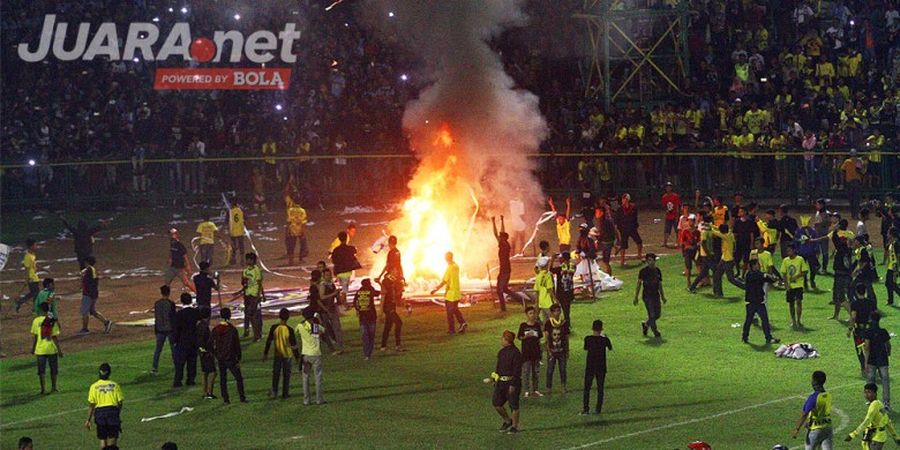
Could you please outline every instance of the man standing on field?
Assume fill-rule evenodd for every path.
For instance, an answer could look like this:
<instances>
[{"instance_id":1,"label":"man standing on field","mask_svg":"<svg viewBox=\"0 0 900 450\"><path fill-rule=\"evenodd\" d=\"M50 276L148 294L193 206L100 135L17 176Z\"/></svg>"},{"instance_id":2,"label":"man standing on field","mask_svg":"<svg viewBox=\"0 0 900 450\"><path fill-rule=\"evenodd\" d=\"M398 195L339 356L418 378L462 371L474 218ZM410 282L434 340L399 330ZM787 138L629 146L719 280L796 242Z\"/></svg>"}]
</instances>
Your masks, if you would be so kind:
<instances>
[{"instance_id":1,"label":"man standing on field","mask_svg":"<svg viewBox=\"0 0 900 450\"><path fill-rule=\"evenodd\" d=\"M462 297L461 292L459 266L453 261L453 252L447 252L445 256L448 265L444 275L440 284L431 291L431 295L435 295L440 289L446 286L444 298L448 325L448 334L464 333L468 325L459 309L459 302ZM454 326L455 321L459 322L459 328L457 331Z\"/></svg>"}]
</instances>

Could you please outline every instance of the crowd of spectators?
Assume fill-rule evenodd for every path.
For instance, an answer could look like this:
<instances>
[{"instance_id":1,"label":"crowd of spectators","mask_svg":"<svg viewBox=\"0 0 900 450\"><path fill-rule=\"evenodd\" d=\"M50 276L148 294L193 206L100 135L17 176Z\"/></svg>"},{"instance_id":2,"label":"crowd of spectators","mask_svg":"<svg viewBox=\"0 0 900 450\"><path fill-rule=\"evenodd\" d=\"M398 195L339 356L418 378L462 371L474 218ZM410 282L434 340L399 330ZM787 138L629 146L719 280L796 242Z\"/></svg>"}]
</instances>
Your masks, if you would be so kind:
<instances>
[{"instance_id":1,"label":"crowd of spectators","mask_svg":"<svg viewBox=\"0 0 900 450\"><path fill-rule=\"evenodd\" d=\"M4 170L4 198L51 196L64 188L88 195L107 191L195 193L253 189L251 179L273 191L293 176L298 183L325 193L343 189L365 191L371 187L402 189L412 159L356 160L343 158L245 163L190 163L142 164L145 159L238 156L289 156L411 153L400 125L404 106L422 86L416 63L396 40L363 24L353 1L328 10L318 1L238 3L86 0L77 2L35 2L15 0L2 3L2 96L2 163L24 164L33 159L35 166ZM761 0L689 0L688 48L691 62L681 94L667 102L652 104L619 104L604 112L602 98L585 95L584 70L589 57L583 25L571 16L583 7L582 1L526 2L531 24L506 34L494 43L517 84L538 94L551 132L541 151L585 153L585 158L543 158L541 180L551 189L587 184L597 191L637 180L650 188L672 180L685 187L783 190L794 186L809 191L841 188L837 153L857 149L871 189L900 184L898 158L884 154L897 142L900 117L898 30L900 19L896 0L767 1ZM153 91L155 61L86 61L17 63L16 43L36 43L45 14L56 14L67 23L112 21L121 24L153 20L165 31L176 21L189 21L195 36L220 30L280 29L286 21L297 22L302 33L292 49L298 58L287 91ZM613 9L672 7L669 1L611 1ZM46 162L123 160L131 163L49 167ZM686 151L718 152L711 158L678 157ZM384 176L378 178L353 176L375 171ZM597 152L622 154L618 157L593 157ZM631 23L635 34L642 22ZM666 28L651 26L651 34Z\"/></svg>"}]
</instances>

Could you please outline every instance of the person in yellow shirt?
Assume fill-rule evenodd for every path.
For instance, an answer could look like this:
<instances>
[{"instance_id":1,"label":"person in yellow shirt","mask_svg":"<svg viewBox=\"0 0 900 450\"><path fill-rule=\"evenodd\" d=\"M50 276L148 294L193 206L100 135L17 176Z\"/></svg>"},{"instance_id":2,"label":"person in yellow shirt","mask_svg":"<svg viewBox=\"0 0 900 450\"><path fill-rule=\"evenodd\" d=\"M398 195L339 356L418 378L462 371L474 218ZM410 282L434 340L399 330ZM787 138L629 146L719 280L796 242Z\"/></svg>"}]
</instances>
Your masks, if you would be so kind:
<instances>
[{"instance_id":1,"label":"person in yellow shirt","mask_svg":"<svg viewBox=\"0 0 900 450\"><path fill-rule=\"evenodd\" d=\"M787 255L782 261L780 271L784 279L786 286L786 299L789 307L792 323L792 328L799 329L804 328L801 321L802 313L802 304L804 289L804 281L809 270L809 267L805 259L796 254L796 249L794 245L786 245Z\"/></svg>"},{"instance_id":2,"label":"person in yellow shirt","mask_svg":"<svg viewBox=\"0 0 900 450\"><path fill-rule=\"evenodd\" d=\"M212 265L213 252L215 240L215 234L218 230L218 227L210 219L209 214L204 214L204 221L199 224L196 231L199 235L199 254L200 262L206 261Z\"/></svg>"},{"instance_id":3,"label":"person in yellow shirt","mask_svg":"<svg viewBox=\"0 0 900 450\"><path fill-rule=\"evenodd\" d=\"M51 392L57 392L58 359L63 357L57 336L61 333L57 318L52 315L50 303L43 303L39 306L42 314L32 320L31 333L34 337L31 352L37 359L39 380L41 389L40 394L45 394L45 377L46 367L49 363L51 375Z\"/></svg>"},{"instance_id":4,"label":"person in yellow shirt","mask_svg":"<svg viewBox=\"0 0 900 450\"><path fill-rule=\"evenodd\" d=\"M229 210L229 235L231 242L229 265L234 265L238 256L241 258L241 265L245 265L245 253L244 238L246 231L245 229L244 214L237 200L235 199Z\"/></svg>"},{"instance_id":5,"label":"person in yellow shirt","mask_svg":"<svg viewBox=\"0 0 900 450\"><path fill-rule=\"evenodd\" d=\"M858 437L862 436L862 446L863 450L882 450L888 439L889 434L896 444L900 445L900 439L892 422L885 405L877 399L877 392L878 388L875 383L867 383L864 388L864 397L868 403L867 412L863 422L844 439L847 443Z\"/></svg>"},{"instance_id":6,"label":"person in yellow shirt","mask_svg":"<svg viewBox=\"0 0 900 450\"><path fill-rule=\"evenodd\" d=\"M736 241L734 235L727 224L722 224L716 229L711 229L711 235L721 240L721 258L717 265L713 274L713 291L715 296L720 297L724 296L723 292L722 279L723 275L727 277L728 281L734 285L740 287L741 285L734 274L734 249Z\"/></svg>"},{"instance_id":7,"label":"person in yellow shirt","mask_svg":"<svg viewBox=\"0 0 900 450\"><path fill-rule=\"evenodd\" d=\"M885 144L885 138L877 128L868 136L865 141L866 150L868 151L868 163L865 176L866 186L869 188L875 188L877 189L881 187L881 178L882 148Z\"/></svg>"},{"instance_id":8,"label":"person in yellow shirt","mask_svg":"<svg viewBox=\"0 0 900 450\"><path fill-rule=\"evenodd\" d=\"M88 398L89 408L89 415L84 425L89 431L91 427L91 419L95 419L97 436L101 444L101 448L108 448L116 445L121 431L121 420L120 415L124 400L124 395L120 385L116 382L109 379L111 372L111 366L107 363L102 363L99 368L99 380L90 386Z\"/></svg>"},{"instance_id":9,"label":"person in yellow shirt","mask_svg":"<svg viewBox=\"0 0 900 450\"><path fill-rule=\"evenodd\" d=\"M551 196L547 199L552 212L556 214L556 229L559 242L559 253L566 253L570 251L571 247L571 224L569 219L571 212L571 200L568 196L566 199L566 209L565 214L558 211Z\"/></svg>"},{"instance_id":10,"label":"person in yellow shirt","mask_svg":"<svg viewBox=\"0 0 900 450\"><path fill-rule=\"evenodd\" d=\"M348 246L355 235L357 231L357 227L355 223L352 222L347 225L346 229L347 239L346 243ZM327 257L331 258L331 254L341 243L340 238L336 237L335 238L330 245L329 250Z\"/></svg>"},{"instance_id":11,"label":"person in yellow shirt","mask_svg":"<svg viewBox=\"0 0 900 450\"><path fill-rule=\"evenodd\" d=\"M15 310L18 314L22 304L30 300L34 300L40 291L40 279L37 274L36 254L37 244L35 240L30 238L26 240L26 251L22 261L22 265L26 272L26 283L28 292L15 301Z\"/></svg>"},{"instance_id":12,"label":"person in yellow shirt","mask_svg":"<svg viewBox=\"0 0 900 450\"><path fill-rule=\"evenodd\" d=\"M299 249L298 255L300 264L309 253L305 228L308 221L307 212L294 197L288 196L286 200L287 216L285 230L285 240L288 259L288 266L294 266L294 251L299 242Z\"/></svg>"},{"instance_id":13,"label":"person in yellow shirt","mask_svg":"<svg viewBox=\"0 0 900 450\"><path fill-rule=\"evenodd\" d=\"M440 289L446 287L444 296L448 327L448 333L452 335L465 332L468 325L459 309L459 302L462 297L460 283L460 271L459 267L454 261L452 252L445 253L445 259L447 263L447 268L443 276L441 283L431 291L431 295L435 295ZM459 329L455 330L455 320L459 322Z\"/></svg>"}]
</instances>

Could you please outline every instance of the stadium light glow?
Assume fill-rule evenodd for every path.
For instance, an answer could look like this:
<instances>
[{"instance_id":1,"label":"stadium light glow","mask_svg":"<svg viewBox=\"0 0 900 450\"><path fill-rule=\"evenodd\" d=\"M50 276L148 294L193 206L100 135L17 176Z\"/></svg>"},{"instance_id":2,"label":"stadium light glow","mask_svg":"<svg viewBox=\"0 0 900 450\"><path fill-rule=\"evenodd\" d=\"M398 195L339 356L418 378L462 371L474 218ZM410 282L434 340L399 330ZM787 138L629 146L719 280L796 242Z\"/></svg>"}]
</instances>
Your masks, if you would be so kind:
<instances>
[{"instance_id":1,"label":"stadium light glow","mask_svg":"<svg viewBox=\"0 0 900 450\"><path fill-rule=\"evenodd\" d=\"M400 79L403 81L408 81L408 76L405 74L401 74Z\"/></svg>"},{"instance_id":2,"label":"stadium light glow","mask_svg":"<svg viewBox=\"0 0 900 450\"><path fill-rule=\"evenodd\" d=\"M241 18L240 14L234 14L234 17L233 15L234 20L240 20Z\"/></svg>"},{"instance_id":3,"label":"stadium light glow","mask_svg":"<svg viewBox=\"0 0 900 450\"><path fill-rule=\"evenodd\" d=\"M183 14L187 14L188 10L188 8L187 7L182 7L180 10Z\"/></svg>"},{"instance_id":4,"label":"stadium light glow","mask_svg":"<svg viewBox=\"0 0 900 450\"><path fill-rule=\"evenodd\" d=\"M137 63L141 61L139 59L138 57L134 57L133 60L133 62Z\"/></svg>"},{"instance_id":5,"label":"stadium light glow","mask_svg":"<svg viewBox=\"0 0 900 450\"><path fill-rule=\"evenodd\" d=\"M174 10L171 6L170 8L169 6L168 11L170 13L174 12Z\"/></svg>"},{"instance_id":6,"label":"stadium light glow","mask_svg":"<svg viewBox=\"0 0 900 450\"><path fill-rule=\"evenodd\" d=\"M30 166L34 166L36 165L36 161L33 159L29 159L28 161L28 165Z\"/></svg>"},{"instance_id":7,"label":"stadium light glow","mask_svg":"<svg viewBox=\"0 0 900 450\"><path fill-rule=\"evenodd\" d=\"M277 111L281 111L283 108L284 107L280 104L276 104L275 108Z\"/></svg>"},{"instance_id":8,"label":"stadium light glow","mask_svg":"<svg viewBox=\"0 0 900 450\"><path fill-rule=\"evenodd\" d=\"M395 17L395 13L392 11L388 13L388 17L392 18Z\"/></svg>"},{"instance_id":9,"label":"stadium light glow","mask_svg":"<svg viewBox=\"0 0 900 450\"><path fill-rule=\"evenodd\" d=\"M160 18L159 20L159 17L155 17L151 20L154 22L159 22Z\"/></svg>"}]
</instances>

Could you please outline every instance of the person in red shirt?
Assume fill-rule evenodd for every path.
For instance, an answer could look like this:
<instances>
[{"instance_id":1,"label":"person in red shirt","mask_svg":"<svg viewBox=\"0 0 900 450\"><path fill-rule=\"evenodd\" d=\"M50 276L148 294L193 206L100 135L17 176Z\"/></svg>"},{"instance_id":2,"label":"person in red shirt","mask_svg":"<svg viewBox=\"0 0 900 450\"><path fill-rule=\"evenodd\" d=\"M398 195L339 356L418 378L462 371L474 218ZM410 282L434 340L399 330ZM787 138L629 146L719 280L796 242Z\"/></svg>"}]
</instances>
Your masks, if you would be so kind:
<instances>
[{"instance_id":1,"label":"person in red shirt","mask_svg":"<svg viewBox=\"0 0 900 450\"><path fill-rule=\"evenodd\" d=\"M686 276L688 289L690 287L691 281L691 273L695 257L700 236L699 230L696 226L696 218L692 213L687 220L687 226L679 231L679 239L678 239L684 260L685 268L684 272Z\"/></svg>"},{"instance_id":2,"label":"person in red shirt","mask_svg":"<svg viewBox=\"0 0 900 450\"><path fill-rule=\"evenodd\" d=\"M668 242L672 231L676 230L678 215L682 205L682 201L679 195L673 191L673 183L667 182L665 186L665 191L662 197L662 205L665 211L665 222L663 247L668 248Z\"/></svg>"}]
</instances>

